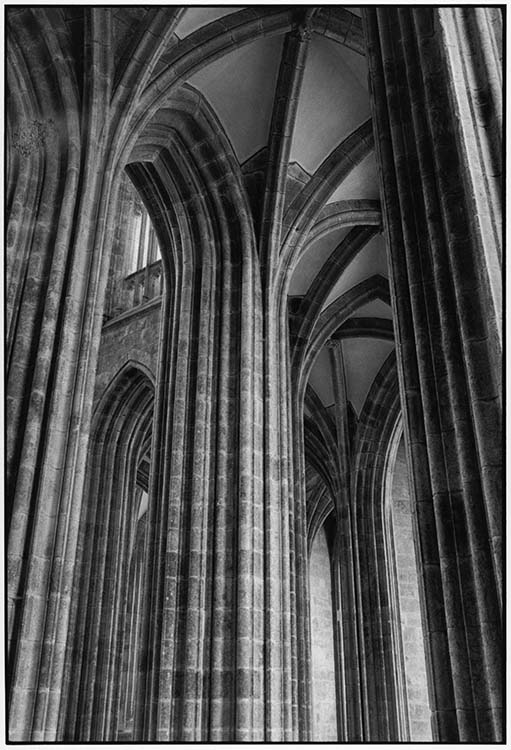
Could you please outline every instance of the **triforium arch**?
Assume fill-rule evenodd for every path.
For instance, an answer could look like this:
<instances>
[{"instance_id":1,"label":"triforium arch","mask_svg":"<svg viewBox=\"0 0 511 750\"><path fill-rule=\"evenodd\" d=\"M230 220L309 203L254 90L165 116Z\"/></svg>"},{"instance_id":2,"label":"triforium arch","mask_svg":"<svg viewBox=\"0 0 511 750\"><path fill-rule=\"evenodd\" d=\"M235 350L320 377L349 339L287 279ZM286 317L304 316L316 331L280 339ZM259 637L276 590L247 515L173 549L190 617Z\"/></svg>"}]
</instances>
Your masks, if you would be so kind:
<instances>
[{"instance_id":1,"label":"triforium arch","mask_svg":"<svg viewBox=\"0 0 511 750\"><path fill-rule=\"evenodd\" d=\"M391 510L385 493L398 422L402 420L417 559L433 740L490 742L502 739L502 665L501 454L501 291L500 184L502 15L499 8L274 7L54 6L10 8L7 14L7 216L6 323L9 739L17 741L111 740L174 741L309 741L313 736L310 552L313 538L328 548L333 619L336 731L342 741L397 741L406 737L405 695L392 558ZM138 437L130 465L133 494L128 516L120 518L108 461L90 474L98 449L100 411ZM124 223L127 176L143 204L144 226L155 232L162 258L127 275L120 271L130 229ZM97 536L101 556L90 559L85 520L94 514L115 539ZM119 376L120 400L99 400L123 362L144 363ZM123 411L139 386L147 401L144 419ZM111 612L92 606L115 592ZM79 585L84 569L95 585ZM127 580L131 596L120 602Z\"/></svg>"}]
</instances>

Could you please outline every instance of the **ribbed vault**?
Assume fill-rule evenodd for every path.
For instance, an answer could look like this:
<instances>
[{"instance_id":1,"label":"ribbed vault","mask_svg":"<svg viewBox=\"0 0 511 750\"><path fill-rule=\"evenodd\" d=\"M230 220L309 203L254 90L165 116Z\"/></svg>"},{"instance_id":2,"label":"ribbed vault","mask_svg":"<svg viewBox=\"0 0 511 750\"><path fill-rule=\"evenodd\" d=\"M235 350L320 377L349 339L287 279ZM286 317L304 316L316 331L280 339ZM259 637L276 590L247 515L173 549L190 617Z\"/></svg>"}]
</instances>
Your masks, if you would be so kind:
<instances>
[{"instance_id":1,"label":"ribbed vault","mask_svg":"<svg viewBox=\"0 0 511 750\"><path fill-rule=\"evenodd\" d=\"M212 8L165 6L10 7L7 12L6 333L7 509L9 590L8 653L10 739L14 741L310 742L312 719L309 554L316 534L327 529L336 658L338 741L396 741L408 738L395 627L395 603L383 487L401 418L413 487L434 738L468 741L501 738L499 669L501 524L497 440L501 403L501 354L498 154L500 141L499 48L501 33L498 9L260 6ZM151 262L124 275L122 259L134 224L151 244ZM143 336L153 337L143 356L134 353ZM122 353L109 357L116 334ZM129 611L134 629L120 624Z\"/></svg>"}]
</instances>

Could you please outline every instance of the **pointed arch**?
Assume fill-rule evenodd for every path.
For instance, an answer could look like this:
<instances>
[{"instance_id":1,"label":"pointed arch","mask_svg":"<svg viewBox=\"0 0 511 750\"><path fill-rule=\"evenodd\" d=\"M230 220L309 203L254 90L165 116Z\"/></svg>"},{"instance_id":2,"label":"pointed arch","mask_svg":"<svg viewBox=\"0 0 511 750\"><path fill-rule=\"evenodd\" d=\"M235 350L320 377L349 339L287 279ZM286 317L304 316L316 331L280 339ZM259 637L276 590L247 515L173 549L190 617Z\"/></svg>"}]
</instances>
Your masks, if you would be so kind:
<instances>
[{"instance_id":1,"label":"pointed arch","mask_svg":"<svg viewBox=\"0 0 511 750\"><path fill-rule=\"evenodd\" d=\"M304 344L300 352L296 352L293 372L296 379L298 397L301 402L311 369L318 354L326 342L344 322L348 320L356 309L371 300L380 299L390 305L390 292L387 279L377 273L357 284L338 298L322 312L316 321L308 340Z\"/></svg>"},{"instance_id":2,"label":"pointed arch","mask_svg":"<svg viewBox=\"0 0 511 750\"><path fill-rule=\"evenodd\" d=\"M322 309L330 293L347 267L364 248L370 239L375 236L377 230L373 227L355 226L336 247L325 262L310 287L302 301L298 315L302 319L293 342L294 346L294 359L299 356L307 346L316 323L320 317Z\"/></svg>"},{"instance_id":3,"label":"pointed arch","mask_svg":"<svg viewBox=\"0 0 511 750\"><path fill-rule=\"evenodd\" d=\"M145 204L158 236L166 279L155 417L155 439L158 446L152 488L155 504L148 509L148 534L152 554L147 573L151 617L144 618L143 636L147 657L140 679L133 737L138 739L181 740L224 736L222 709L215 710L209 726L200 710L211 687L201 667L206 653L218 666L211 679L228 706L243 700L231 675L238 670L252 670L257 681L263 679L252 664L261 661L263 611L248 623L242 611L235 614L239 625L237 646L234 650L223 633L211 630L211 606L221 620L231 617L238 596L253 597L262 569L254 576L244 572L233 578L232 572L247 550L262 545L262 537L254 537L262 510L261 486L256 478L242 473L242 466L261 452L261 427L254 415L260 407L262 379L254 365L263 366L257 353L261 340L261 283L253 223L239 165L220 123L202 95L185 85L154 115L141 134L128 159L127 171ZM238 522L239 538L229 533L225 518L231 512L232 498L239 498ZM214 562L211 551L215 542L226 552L221 561ZM200 601L197 617L182 621L182 606L196 610ZM186 703L180 685L184 678L191 686ZM194 549L194 555L174 555L175 549ZM258 635L250 641L241 634L249 629ZM160 601L169 601L169 607L161 608Z\"/></svg>"},{"instance_id":4,"label":"pointed arch","mask_svg":"<svg viewBox=\"0 0 511 750\"><path fill-rule=\"evenodd\" d=\"M294 199L283 217L283 240L279 264L279 270L275 277L274 288L279 293L287 288L291 274L301 254L303 245L308 241L308 234L329 196L341 182L374 148L374 137L370 117L348 136L325 158L311 178ZM345 224L352 219L348 214Z\"/></svg>"},{"instance_id":5,"label":"pointed arch","mask_svg":"<svg viewBox=\"0 0 511 750\"><path fill-rule=\"evenodd\" d=\"M357 225L381 227L382 221L381 206L380 201L365 199L344 200L326 204L309 230L305 242L301 248L298 260L306 253L312 244L331 232L344 226Z\"/></svg>"},{"instance_id":6,"label":"pointed arch","mask_svg":"<svg viewBox=\"0 0 511 750\"><path fill-rule=\"evenodd\" d=\"M153 431L154 385L146 367L130 361L115 376L100 400L94 416L87 465L84 508L81 516L80 541L81 557L77 566L74 587L76 601L72 614L74 643L68 675L73 675L73 681L69 680L69 699L62 735L69 740L116 740L122 728L121 703L121 645L130 567L129 553L137 522L137 474L140 464L150 456Z\"/></svg>"},{"instance_id":7,"label":"pointed arch","mask_svg":"<svg viewBox=\"0 0 511 750\"><path fill-rule=\"evenodd\" d=\"M359 621L360 632L363 636L363 659L361 676L366 703L365 716L367 739L383 741L398 738L402 741L409 741L409 731L399 608L396 593L397 585L394 548L389 523L386 495L389 468L402 432L400 404L395 351L392 351L383 364L371 387L361 412L356 435L356 460L354 468L354 523L358 542L357 581L360 603ZM375 585L369 588L363 583L370 579Z\"/></svg>"}]
</instances>

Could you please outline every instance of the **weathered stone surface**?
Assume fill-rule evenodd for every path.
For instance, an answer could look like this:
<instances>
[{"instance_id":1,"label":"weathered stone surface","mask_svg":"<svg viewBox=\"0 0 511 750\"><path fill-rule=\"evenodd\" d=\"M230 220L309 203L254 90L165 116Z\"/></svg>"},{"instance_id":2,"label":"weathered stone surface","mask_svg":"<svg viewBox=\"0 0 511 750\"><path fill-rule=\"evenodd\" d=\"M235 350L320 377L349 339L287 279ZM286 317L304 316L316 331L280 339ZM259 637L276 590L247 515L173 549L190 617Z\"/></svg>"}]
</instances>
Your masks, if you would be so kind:
<instances>
[{"instance_id":1,"label":"weathered stone surface","mask_svg":"<svg viewBox=\"0 0 511 750\"><path fill-rule=\"evenodd\" d=\"M28 157L35 151L44 147L48 138L52 136L55 132L55 125L54 120L50 119L45 121L34 120L14 132L12 138L12 148L24 157Z\"/></svg>"},{"instance_id":2,"label":"weathered stone surface","mask_svg":"<svg viewBox=\"0 0 511 750\"><path fill-rule=\"evenodd\" d=\"M474 174L483 175L486 156L472 160L469 154L473 140L490 145L493 136L483 135L474 108L470 82L482 72L491 80L499 66L495 53L498 44L485 14L430 8L368 11L365 16L375 131L380 161L391 280L397 324L405 431L411 446L411 471L419 551L419 577L423 584L426 618L426 651L432 674L433 738L444 741L500 741L502 727L476 724L476 711L491 706L498 712L503 699L492 688L501 641L501 561L491 540L503 532L494 512L503 503L482 469L490 455L493 466L502 464L494 449L500 442L501 402L494 394L501 354L498 293L494 284L501 240L498 222L490 230L485 221L492 189L488 184L481 192L475 187ZM482 397L474 373L480 370L481 360L471 345L474 338L486 349L486 395ZM474 46L478 51L473 58L461 60L458 49ZM492 621L493 640L482 634L483 622ZM497 114L501 103L497 90L489 97ZM488 43L494 45L482 64L479 56ZM488 427L491 412L494 432L491 438ZM483 574L486 580L485 593L478 582ZM502 198L496 195L496 213ZM483 251L490 240L492 251Z\"/></svg>"},{"instance_id":3,"label":"weathered stone surface","mask_svg":"<svg viewBox=\"0 0 511 750\"><path fill-rule=\"evenodd\" d=\"M337 718L337 699L336 692L332 601L330 559L324 530L322 528L316 536L311 553L309 565L309 582L311 593L311 639L313 722L312 738L316 742L336 741L338 737Z\"/></svg>"},{"instance_id":4,"label":"weathered stone surface","mask_svg":"<svg viewBox=\"0 0 511 750\"><path fill-rule=\"evenodd\" d=\"M399 608L404 657L404 670L406 682L407 703L410 740L414 742L431 742L431 726L424 649L424 643L416 565L411 503L409 489L409 481L403 440L401 440L393 471L391 510L397 573Z\"/></svg>"},{"instance_id":5,"label":"weathered stone surface","mask_svg":"<svg viewBox=\"0 0 511 750\"><path fill-rule=\"evenodd\" d=\"M488 742L502 740L501 664L502 660L501 345L501 24L499 8L365 8L362 20L345 8L251 7L218 15L208 8L23 6L7 8L6 330L8 670L8 737L13 741L307 742L312 739L391 742L426 737L429 708L433 739ZM240 72L232 63L269 42L277 49L271 87L258 80L254 66L240 90L259 85L254 116L241 138L255 149L240 166L231 129L243 113L238 102L229 102L230 125L214 93ZM359 410L351 404L343 339L364 339L396 346L380 364ZM404 471L389 503L402 419L411 484L411 517L405 505ZM328 153L311 175L300 162L313 139L332 138ZM325 405L312 386L311 372L321 356L334 401ZM366 250L383 229L391 282ZM292 277L304 257L311 269L308 287L289 300ZM358 114L350 124L326 121L330 103ZM426 706L420 639L423 628L431 706ZM382 203L375 199L375 177L366 171L376 148ZM358 311L366 305L388 306L387 319ZM293 150L299 131L312 139L299 158ZM343 234L319 263L322 238ZM341 201L333 196L340 185L356 192ZM325 112L315 111L316 93L322 94ZM343 84L356 96L338 101ZM218 71L200 93L195 84ZM370 92L364 87L367 52Z\"/></svg>"}]
</instances>

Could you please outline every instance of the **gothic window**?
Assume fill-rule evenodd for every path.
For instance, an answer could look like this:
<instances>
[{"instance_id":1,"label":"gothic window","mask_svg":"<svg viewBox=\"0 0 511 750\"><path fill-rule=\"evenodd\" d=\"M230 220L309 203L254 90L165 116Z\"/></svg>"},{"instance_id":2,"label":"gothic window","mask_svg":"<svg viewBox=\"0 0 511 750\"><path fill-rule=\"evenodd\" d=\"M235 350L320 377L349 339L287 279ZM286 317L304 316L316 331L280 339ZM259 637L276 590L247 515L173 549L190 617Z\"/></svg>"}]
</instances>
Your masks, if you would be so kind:
<instances>
[{"instance_id":1,"label":"gothic window","mask_svg":"<svg viewBox=\"0 0 511 750\"><path fill-rule=\"evenodd\" d=\"M131 208L130 227L131 230L127 238L126 254L127 252L126 277L146 267L160 258L160 253L157 238L145 207L133 188L131 188L129 206Z\"/></svg>"},{"instance_id":2,"label":"gothic window","mask_svg":"<svg viewBox=\"0 0 511 750\"><path fill-rule=\"evenodd\" d=\"M120 186L116 221L105 307L106 307L106 321L161 296L163 290L163 278L160 248L156 233L146 208L135 188L125 173Z\"/></svg>"}]
</instances>

